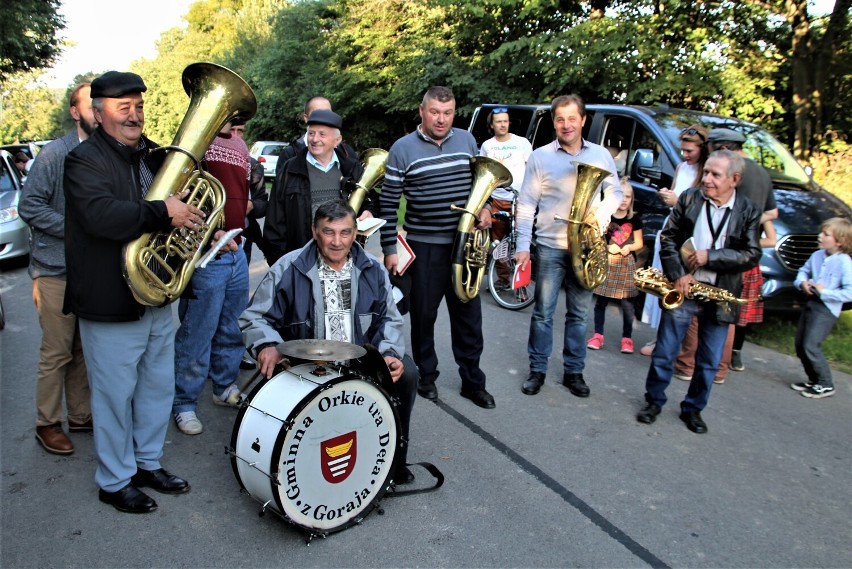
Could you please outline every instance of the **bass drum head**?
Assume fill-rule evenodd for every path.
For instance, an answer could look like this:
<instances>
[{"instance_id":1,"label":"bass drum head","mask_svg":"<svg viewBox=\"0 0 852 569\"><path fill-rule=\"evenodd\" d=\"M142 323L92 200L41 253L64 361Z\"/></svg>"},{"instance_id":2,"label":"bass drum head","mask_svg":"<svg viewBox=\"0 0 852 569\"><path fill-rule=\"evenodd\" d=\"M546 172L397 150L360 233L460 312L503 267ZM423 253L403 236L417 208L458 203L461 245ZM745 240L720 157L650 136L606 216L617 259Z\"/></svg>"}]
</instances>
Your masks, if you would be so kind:
<instances>
[{"instance_id":1,"label":"bass drum head","mask_svg":"<svg viewBox=\"0 0 852 569\"><path fill-rule=\"evenodd\" d=\"M296 406L288 416L272 450L271 475L274 509L295 525L321 535L341 530L360 522L373 508L389 487L399 441L399 420L397 410L383 390L372 382L350 373L317 387Z\"/></svg>"}]
</instances>

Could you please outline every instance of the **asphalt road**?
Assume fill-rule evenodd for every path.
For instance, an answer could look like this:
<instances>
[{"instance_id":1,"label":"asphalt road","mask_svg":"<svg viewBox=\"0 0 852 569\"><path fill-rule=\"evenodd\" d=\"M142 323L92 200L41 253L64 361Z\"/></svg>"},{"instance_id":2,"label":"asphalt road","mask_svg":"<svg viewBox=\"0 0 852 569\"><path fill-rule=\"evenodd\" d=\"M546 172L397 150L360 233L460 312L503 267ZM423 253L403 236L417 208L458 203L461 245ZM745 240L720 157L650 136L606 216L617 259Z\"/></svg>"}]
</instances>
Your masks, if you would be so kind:
<instances>
[{"instance_id":1,"label":"asphalt road","mask_svg":"<svg viewBox=\"0 0 852 569\"><path fill-rule=\"evenodd\" d=\"M304 534L274 514L259 516L260 502L241 492L225 450L230 441L237 411L212 405L208 386L198 406L205 433L191 438L170 427L162 464L191 482L192 492L180 496L153 495L161 507L150 515L125 515L98 501L91 434L72 434L77 451L68 457L46 454L35 441L34 380L41 332L30 297L31 283L25 268L2 267L0 290L7 315L6 329L1 332L0 439L2 530L0 567L102 567L852 567L852 428L851 376L836 372L837 396L819 401L802 398L788 387L803 376L797 359L749 344L744 349L745 372L732 373L726 385L715 386L705 416L710 433L695 436L676 417L687 384L676 380L669 389L670 402L653 426L636 423L649 359L616 352L621 317L613 309L608 314L606 347L587 356L586 377L593 395L579 400L562 387L559 353L552 359L546 384L538 396L524 396L519 387L527 371L526 341L531 308L515 313L499 309L486 294L483 298L486 344L482 364L498 408L484 411L459 396L460 381L451 358L449 333L438 334L441 375L437 405L418 397L413 416L410 460L434 462L447 477L444 486L434 493L387 498L361 524L306 545ZM634 335L638 347L652 337L652 330L638 323ZM252 267L252 282L257 283L266 265L256 260ZM418 469L416 484L426 484L430 476ZM444 310L437 329L449 329Z\"/></svg>"}]
</instances>

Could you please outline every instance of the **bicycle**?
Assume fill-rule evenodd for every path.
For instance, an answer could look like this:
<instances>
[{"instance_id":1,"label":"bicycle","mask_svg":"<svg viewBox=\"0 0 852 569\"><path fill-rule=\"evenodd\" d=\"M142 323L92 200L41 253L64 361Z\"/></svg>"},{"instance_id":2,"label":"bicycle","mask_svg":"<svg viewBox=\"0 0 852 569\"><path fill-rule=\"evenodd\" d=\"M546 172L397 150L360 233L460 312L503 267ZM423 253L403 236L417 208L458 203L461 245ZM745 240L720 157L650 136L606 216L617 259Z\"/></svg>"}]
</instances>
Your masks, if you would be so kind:
<instances>
[{"instance_id":1,"label":"bicycle","mask_svg":"<svg viewBox=\"0 0 852 569\"><path fill-rule=\"evenodd\" d=\"M514 311L523 309L533 303L535 282L533 273L533 279L528 286L517 289L511 289L511 283L500 282L498 274L498 263L506 263L510 282L515 272L515 262L513 258L516 250L518 236L515 224L516 207L518 192L512 188L514 196L512 201L511 212L499 211L494 213L495 217L505 219L509 224L509 229L505 237L494 245L488 262L486 275L489 292L494 300L500 307ZM531 258L532 260L534 246L531 246Z\"/></svg>"}]
</instances>

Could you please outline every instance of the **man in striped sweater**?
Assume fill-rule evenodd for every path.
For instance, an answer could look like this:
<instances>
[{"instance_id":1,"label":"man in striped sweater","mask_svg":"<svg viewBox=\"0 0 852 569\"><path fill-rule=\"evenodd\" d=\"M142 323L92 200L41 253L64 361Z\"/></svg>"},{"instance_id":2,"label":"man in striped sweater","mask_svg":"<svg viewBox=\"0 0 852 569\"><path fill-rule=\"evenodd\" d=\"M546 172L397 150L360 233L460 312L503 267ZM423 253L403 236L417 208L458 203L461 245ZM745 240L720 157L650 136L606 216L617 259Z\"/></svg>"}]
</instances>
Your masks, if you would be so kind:
<instances>
[{"instance_id":1,"label":"man in striped sweater","mask_svg":"<svg viewBox=\"0 0 852 569\"><path fill-rule=\"evenodd\" d=\"M453 352L461 380L461 395L483 408L495 408L494 398L485 389L486 378L479 365L483 347L481 306L479 296L464 304L454 293L451 278L452 248L460 213L450 209L450 205L464 206L471 191L472 181L470 158L478 153L475 139L467 131L452 127L455 110L455 97L448 87L432 87L427 91L419 108L421 123L415 131L397 140L390 149L380 201L381 215L388 223L382 227L381 242L387 269L397 275L396 235L397 213L401 196L405 195L407 206L404 227L407 239L416 258L408 270L412 277L411 298L411 342L415 362L420 370L419 395L436 401L438 393L435 381L439 374L434 338L434 327L441 300L446 299L450 322ZM479 211L478 228L487 229L491 226L490 205Z\"/></svg>"}]
</instances>

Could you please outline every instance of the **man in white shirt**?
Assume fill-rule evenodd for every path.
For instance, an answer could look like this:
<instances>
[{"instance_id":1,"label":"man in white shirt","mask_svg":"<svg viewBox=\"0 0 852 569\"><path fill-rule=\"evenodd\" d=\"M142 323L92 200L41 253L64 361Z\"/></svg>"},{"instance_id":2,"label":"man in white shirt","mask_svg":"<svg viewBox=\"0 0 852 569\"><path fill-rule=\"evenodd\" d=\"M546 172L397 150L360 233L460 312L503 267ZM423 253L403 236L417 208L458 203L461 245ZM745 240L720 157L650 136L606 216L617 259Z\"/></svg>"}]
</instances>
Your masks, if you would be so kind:
<instances>
[{"instance_id":1,"label":"man in white shirt","mask_svg":"<svg viewBox=\"0 0 852 569\"><path fill-rule=\"evenodd\" d=\"M480 155L494 159L502 163L511 172L513 180L510 187L500 188L495 189L491 196L492 200L492 218L491 237L493 241L499 241L508 233L509 223L506 218L495 214L500 211L511 212L512 203L515 197L514 191L519 192L522 184L527 161L532 151L532 146L527 139L509 132L510 120L507 107L497 107L490 112L488 120L489 128L495 135L483 143L480 149ZM497 268L499 280L498 286L508 286L510 277L508 265L504 263L498 263Z\"/></svg>"}]
</instances>

